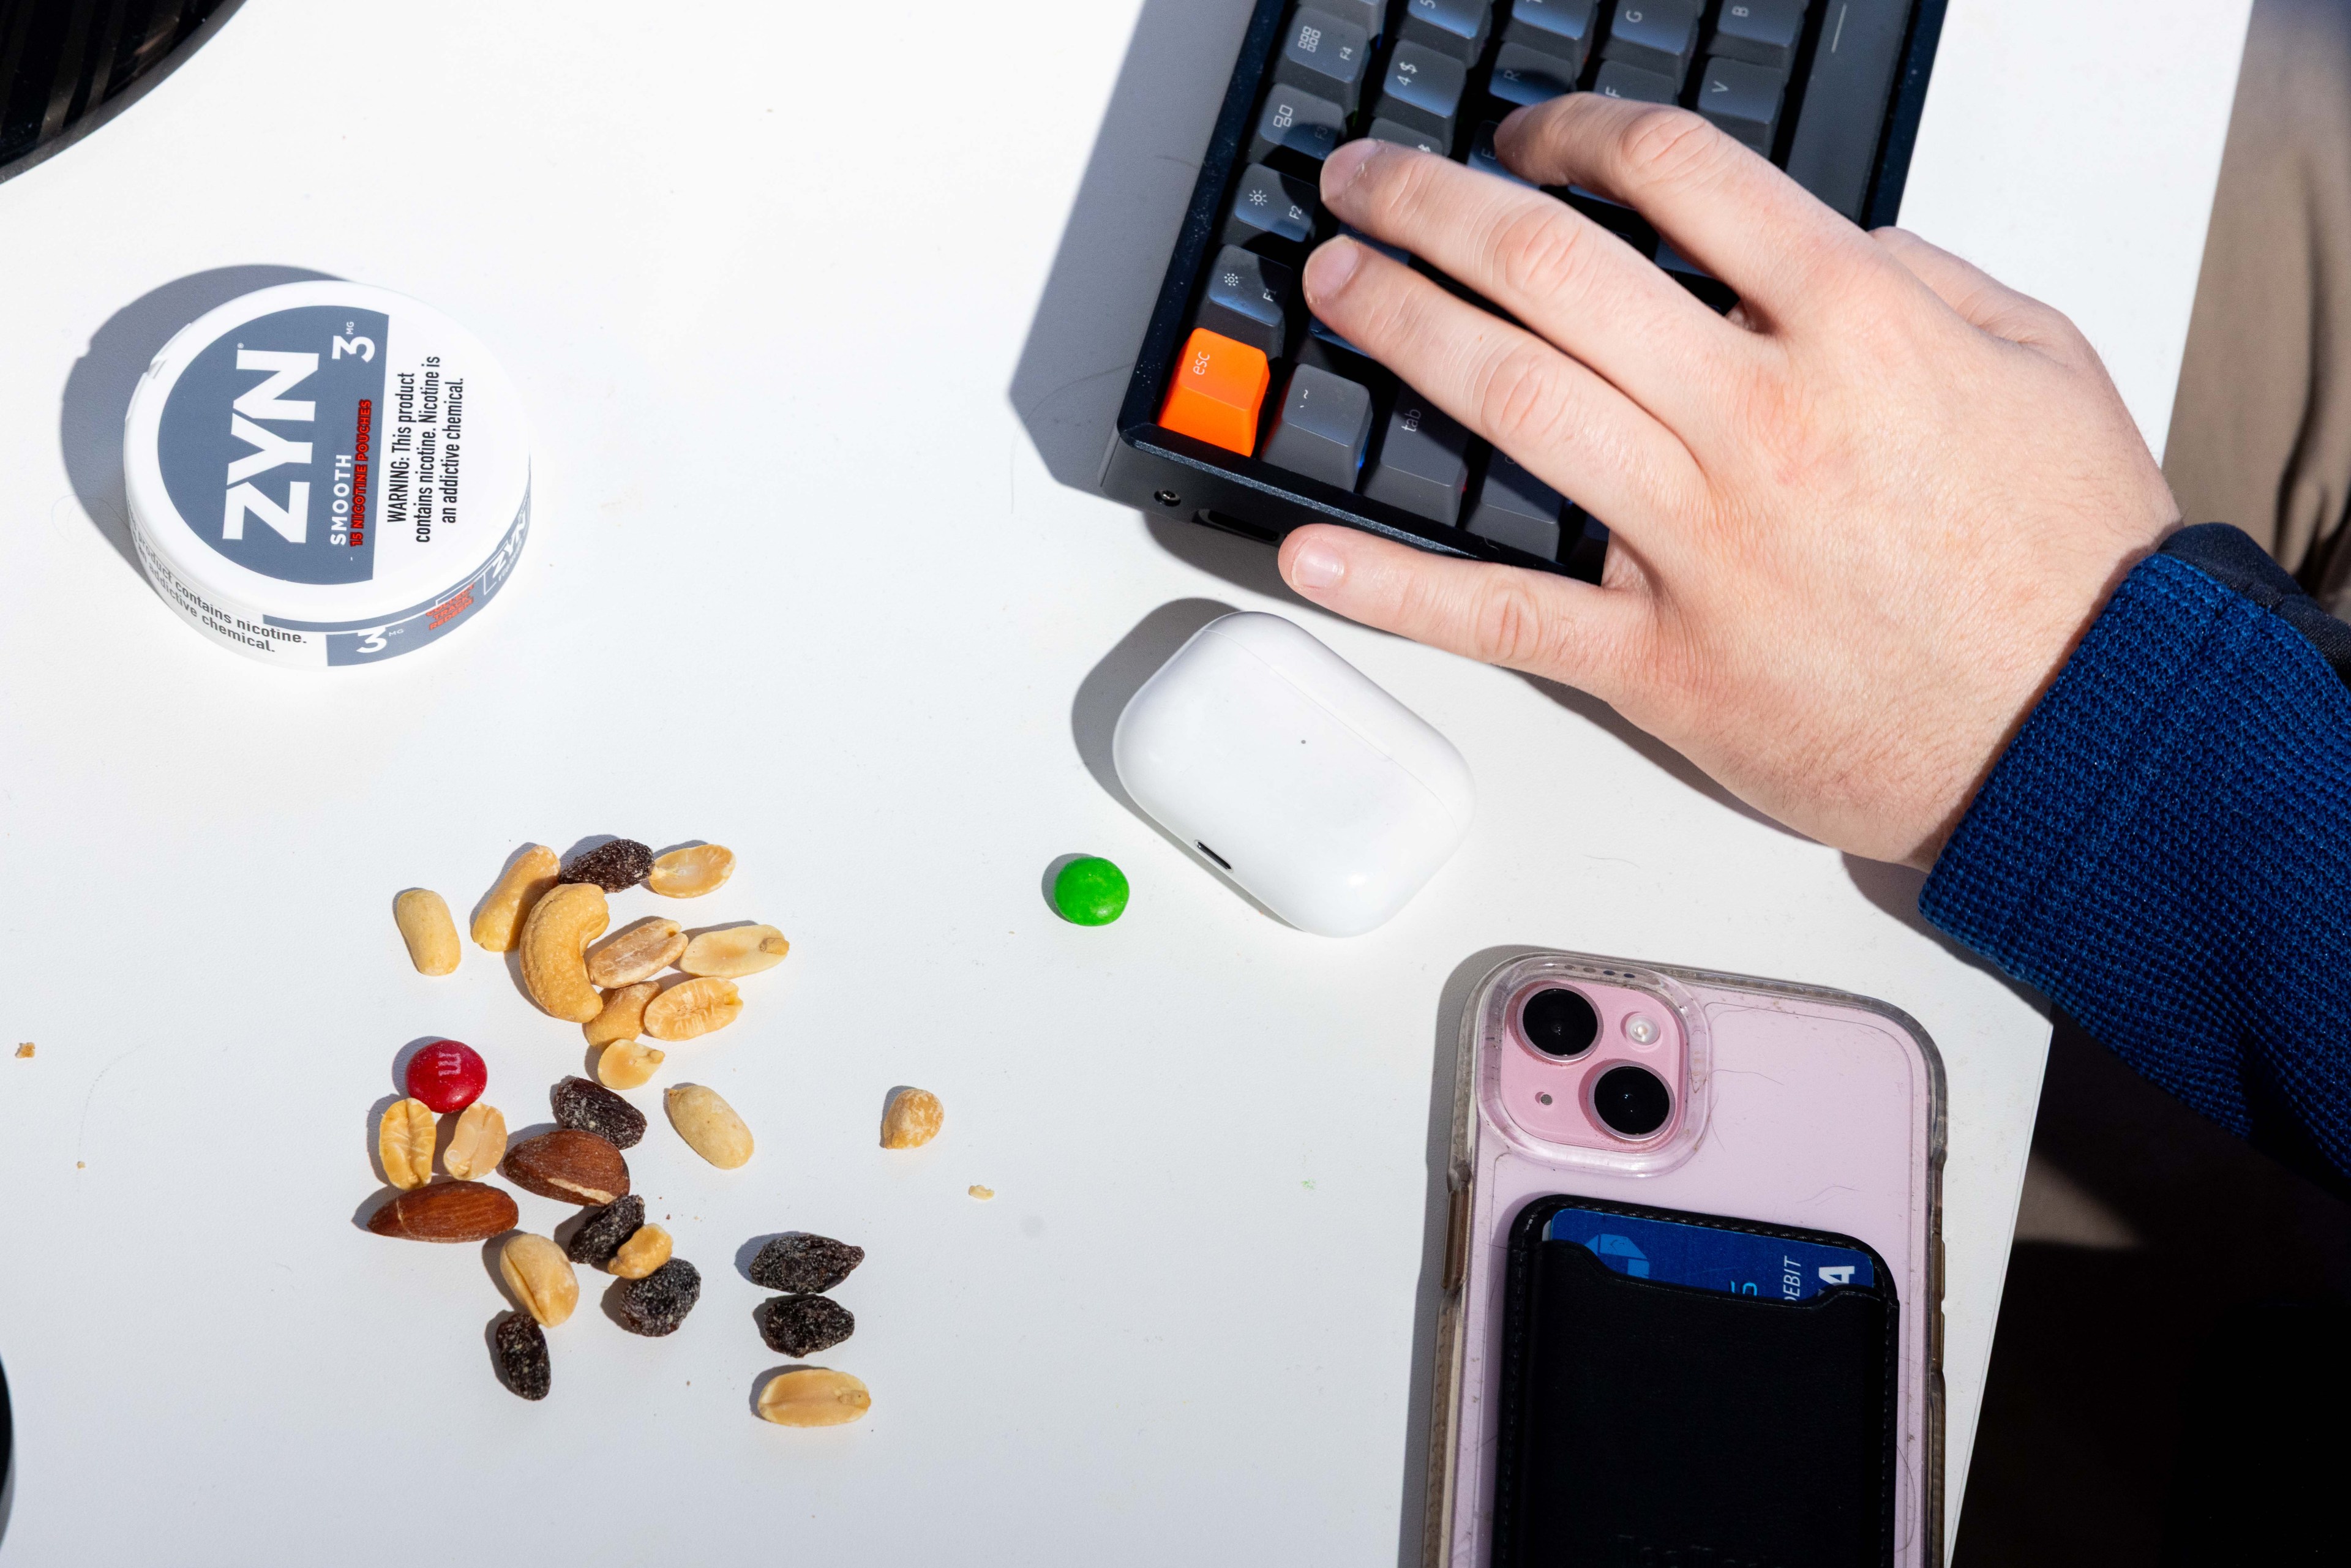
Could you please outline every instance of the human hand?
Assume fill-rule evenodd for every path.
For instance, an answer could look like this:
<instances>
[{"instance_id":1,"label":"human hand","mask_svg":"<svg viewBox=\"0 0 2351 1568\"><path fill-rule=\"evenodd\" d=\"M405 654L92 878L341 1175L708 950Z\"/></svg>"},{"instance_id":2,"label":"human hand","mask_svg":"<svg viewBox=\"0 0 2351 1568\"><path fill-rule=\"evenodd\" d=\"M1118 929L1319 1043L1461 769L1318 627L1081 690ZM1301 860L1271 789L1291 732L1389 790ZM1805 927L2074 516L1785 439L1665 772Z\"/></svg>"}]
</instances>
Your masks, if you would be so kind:
<instances>
[{"instance_id":1,"label":"human hand","mask_svg":"<svg viewBox=\"0 0 2351 1568\"><path fill-rule=\"evenodd\" d=\"M1342 147L1325 162L1322 197L1335 215L1435 265L1525 323L1511 326L1363 245L1336 238L1309 259L1303 288L1320 319L1611 527L1603 584L1432 556L1355 530L1319 525L1290 533L1279 557L1285 580L1307 599L1363 622L1587 690L1687 756L1742 799L1809 835L1865 857L1928 866L1999 755L2122 577L2179 519L2168 487L2094 351L2064 317L1902 230L1861 231L1696 114L1577 93L1510 116L1497 141L1506 162L1540 184L1576 183L1626 203L1741 297L1739 311L1721 319L1614 235L1552 198L1433 156L1366 141Z\"/></svg>"}]
</instances>

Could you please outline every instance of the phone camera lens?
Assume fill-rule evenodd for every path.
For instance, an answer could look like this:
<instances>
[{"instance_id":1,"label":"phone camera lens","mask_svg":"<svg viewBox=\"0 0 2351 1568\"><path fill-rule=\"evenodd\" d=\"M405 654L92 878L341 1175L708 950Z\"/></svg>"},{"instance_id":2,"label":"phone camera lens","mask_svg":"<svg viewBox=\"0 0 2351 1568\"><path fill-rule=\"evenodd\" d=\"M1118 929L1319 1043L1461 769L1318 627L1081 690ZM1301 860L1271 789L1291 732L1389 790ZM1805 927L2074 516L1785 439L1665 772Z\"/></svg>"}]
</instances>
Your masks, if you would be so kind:
<instances>
[{"instance_id":1,"label":"phone camera lens","mask_svg":"<svg viewBox=\"0 0 2351 1568\"><path fill-rule=\"evenodd\" d=\"M1636 1065L1625 1064L1612 1068L1599 1076L1593 1091L1593 1113L1608 1129L1625 1138L1646 1137L1665 1124L1673 1107L1669 1090L1657 1075Z\"/></svg>"},{"instance_id":2,"label":"phone camera lens","mask_svg":"<svg viewBox=\"0 0 2351 1568\"><path fill-rule=\"evenodd\" d=\"M1589 998L1572 989L1552 988L1539 991L1526 1000L1521 1009L1520 1025L1527 1040L1538 1051L1555 1059L1573 1059L1589 1051L1599 1037L1601 1026L1598 1015Z\"/></svg>"}]
</instances>

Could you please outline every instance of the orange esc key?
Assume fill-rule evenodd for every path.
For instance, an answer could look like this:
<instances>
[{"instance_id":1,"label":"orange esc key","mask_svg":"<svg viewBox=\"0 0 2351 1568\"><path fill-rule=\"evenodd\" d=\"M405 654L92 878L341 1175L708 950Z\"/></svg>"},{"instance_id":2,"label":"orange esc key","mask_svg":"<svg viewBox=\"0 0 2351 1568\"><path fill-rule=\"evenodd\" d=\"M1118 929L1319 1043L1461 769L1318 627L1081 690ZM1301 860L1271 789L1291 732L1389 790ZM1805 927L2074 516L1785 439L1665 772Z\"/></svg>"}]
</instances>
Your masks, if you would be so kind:
<instances>
[{"instance_id":1,"label":"orange esc key","mask_svg":"<svg viewBox=\"0 0 2351 1568\"><path fill-rule=\"evenodd\" d=\"M1195 329L1186 342L1158 422L1165 428L1245 455L1252 455L1259 425L1260 406L1270 384L1270 364L1262 350L1203 329Z\"/></svg>"}]
</instances>

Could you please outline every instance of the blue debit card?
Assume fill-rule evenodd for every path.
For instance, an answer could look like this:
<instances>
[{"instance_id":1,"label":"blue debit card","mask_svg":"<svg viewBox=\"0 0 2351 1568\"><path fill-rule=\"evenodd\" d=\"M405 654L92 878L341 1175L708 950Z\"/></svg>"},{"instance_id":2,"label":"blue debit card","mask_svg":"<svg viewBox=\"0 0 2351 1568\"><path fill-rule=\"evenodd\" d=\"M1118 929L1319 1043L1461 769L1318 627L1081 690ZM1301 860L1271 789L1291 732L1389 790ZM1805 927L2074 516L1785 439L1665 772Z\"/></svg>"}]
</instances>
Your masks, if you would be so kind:
<instances>
[{"instance_id":1,"label":"blue debit card","mask_svg":"<svg viewBox=\"0 0 2351 1568\"><path fill-rule=\"evenodd\" d=\"M1749 1232L1569 1207L1555 1212L1545 1225L1544 1239L1572 1241L1587 1249L1615 1272L1728 1293L1770 1297L1792 1301L1807 1300L1834 1286L1873 1286L1876 1275L1868 1255L1857 1249L1752 1234Z\"/></svg>"}]
</instances>

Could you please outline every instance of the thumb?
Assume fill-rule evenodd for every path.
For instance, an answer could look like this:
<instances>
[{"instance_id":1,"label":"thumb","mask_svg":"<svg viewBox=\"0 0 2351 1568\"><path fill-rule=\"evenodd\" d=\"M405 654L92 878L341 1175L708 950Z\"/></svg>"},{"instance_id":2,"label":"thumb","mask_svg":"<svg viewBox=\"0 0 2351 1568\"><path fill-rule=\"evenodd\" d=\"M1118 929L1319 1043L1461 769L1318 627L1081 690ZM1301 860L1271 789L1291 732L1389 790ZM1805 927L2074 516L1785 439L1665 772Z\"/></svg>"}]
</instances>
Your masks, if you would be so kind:
<instances>
[{"instance_id":1,"label":"thumb","mask_svg":"<svg viewBox=\"0 0 2351 1568\"><path fill-rule=\"evenodd\" d=\"M1646 624L1646 606L1631 590L1601 587L1534 570L1442 558L1347 528L1318 524L1291 531L1280 551L1280 570L1291 588L1316 604L1365 624L1475 659L1555 680L1614 702Z\"/></svg>"}]
</instances>

